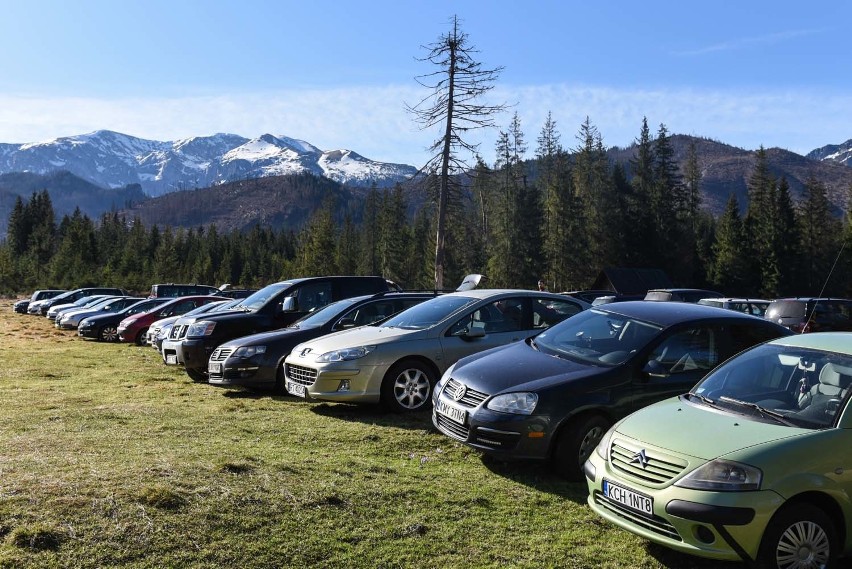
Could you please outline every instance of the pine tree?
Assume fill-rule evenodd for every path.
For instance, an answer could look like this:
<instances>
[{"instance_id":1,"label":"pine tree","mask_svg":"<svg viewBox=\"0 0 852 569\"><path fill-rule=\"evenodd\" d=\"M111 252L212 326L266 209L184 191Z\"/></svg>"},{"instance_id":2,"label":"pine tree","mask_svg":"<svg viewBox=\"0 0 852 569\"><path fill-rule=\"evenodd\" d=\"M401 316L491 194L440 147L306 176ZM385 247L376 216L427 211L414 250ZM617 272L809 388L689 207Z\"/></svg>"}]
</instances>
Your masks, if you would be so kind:
<instances>
[{"instance_id":1,"label":"pine tree","mask_svg":"<svg viewBox=\"0 0 852 569\"><path fill-rule=\"evenodd\" d=\"M831 215L825 184L812 177L805 182L805 196L800 205L798 217L801 236L802 255L804 262L803 273L805 290L815 296L824 294L826 289L830 291L841 288L846 285L830 278L832 268L839 249L840 222Z\"/></svg>"},{"instance_id":2,"label":"pine tree","mask_svg":"<svg viewBox=\"0 0 852 569\"><path fill-rule=\"evenodd\" d=\"M716 238L713 248L715 258L711 278L713 286L724 291L740 291L744 285L744 278L749 268L747 253L743 248L744 242L743 224L739 212L739 205L735 195L731 194L727 203L725 211L719 220L715 234Z\"/></svg>"}]
</instances>

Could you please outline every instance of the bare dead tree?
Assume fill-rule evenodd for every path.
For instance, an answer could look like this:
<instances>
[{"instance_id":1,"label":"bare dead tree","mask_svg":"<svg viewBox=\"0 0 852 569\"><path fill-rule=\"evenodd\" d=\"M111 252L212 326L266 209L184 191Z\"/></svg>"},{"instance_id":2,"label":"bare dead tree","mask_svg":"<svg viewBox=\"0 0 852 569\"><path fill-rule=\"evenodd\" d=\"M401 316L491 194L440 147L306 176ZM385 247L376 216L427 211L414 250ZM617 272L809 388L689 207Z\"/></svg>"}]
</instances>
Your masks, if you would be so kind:
<instances>
[{"instance_id":1,"label":"bare dead tree","mask_svg":"<svg viewBox=\"0 0 852 569\"><path fill-rule=\"evenodd\" d=\"M453 15L451 31L443 35L434 43L423 47L429 52L426 57L418 60L428 62L438 68L433 72L417 77L418 83L429 89L430 93L414 106L405 104L422 130L441 127L442 133L429 148L432 155L418 173L437 173L438 177L436 254L435 261L435 288L443 289L444 255L447 213L450 193L454 188L456 175L470 169L465 159L476 154L478 144L472 144L466 137L470 130L495 127L493 117L507 107L503 104L489 104L481 102L485 95L494 88L494 84L503 68L484 69L474 56L478 52L469 42L468 36L460 28L458 18Z\"/></svg>"}]
</instances>

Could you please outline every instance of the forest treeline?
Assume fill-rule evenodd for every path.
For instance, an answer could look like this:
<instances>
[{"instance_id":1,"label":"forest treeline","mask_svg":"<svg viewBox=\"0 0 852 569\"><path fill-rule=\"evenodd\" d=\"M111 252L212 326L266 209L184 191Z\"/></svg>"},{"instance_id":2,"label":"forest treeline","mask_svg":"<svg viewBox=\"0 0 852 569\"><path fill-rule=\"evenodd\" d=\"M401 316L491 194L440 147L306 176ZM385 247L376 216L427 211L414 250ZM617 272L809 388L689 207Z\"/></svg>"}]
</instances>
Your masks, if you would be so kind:
<instances>
[{"instance_id":1,"label":"forest treeline","mask_svg":"<svg viewBox=\"0 0 852 569\"><path fill-rule=\"evenodd\" d=\"M772 176L762 147L748 182L748 204L739 204L732 194L724 213L715 219L701 205L701 158L692 144L684 164L677 164L665 124L652 134L645 119L636 142L633 159L625 166L608 160L600 133L588 118L580 127L575 148L563 148L556 126L549 115L539 134L531 157L517 113L507 128L499 133L493 163L478 157L467 176L455 178L449 198L444 275L449 286L468 273L485 273L487 286L532 288L540 278L555 291L588 288L604 267L660 268L679 286L708 287L730 295L772 297L792 295L852 296L852 225L849 210L841 219L832 215L824 184L813 177L806 182L804 195L794 204L786 179ZM142 292L156 282L187 282L257 287L286 278L333 274L380 274L410 289L434 288L435 224L434 199L412 199L412 192L435 192L434 176L426 175L417 183L369 192L355 216L330 196L300 229L279 229L258 225L247 231L219 232L214 224L189 229L153 226L112 212L94 220L78 210L57 222L48 191L34 192L29 200L18 198L9 219L6 239L0 246L0 294L22 293L39 288L71 288L89 285L111 285ZM412 213L411 203L424 203Z\"/></svg>"}]
</instances>

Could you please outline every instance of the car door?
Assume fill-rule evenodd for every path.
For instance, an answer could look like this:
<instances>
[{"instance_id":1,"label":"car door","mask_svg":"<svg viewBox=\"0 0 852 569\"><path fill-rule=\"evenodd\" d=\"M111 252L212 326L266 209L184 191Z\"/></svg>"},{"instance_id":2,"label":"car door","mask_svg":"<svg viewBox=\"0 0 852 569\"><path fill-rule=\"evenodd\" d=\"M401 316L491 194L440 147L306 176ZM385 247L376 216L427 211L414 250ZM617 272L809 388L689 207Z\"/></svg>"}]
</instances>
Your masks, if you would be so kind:
<instances>
[{"instance_id":1,"label":"car door","mask_svg":"<svg viewBox=\"0 0 852 569\"><path fill-rule=\"evenodd\" d=\"M529 298L520 297L507 297L482 303L478 303L476 307L454 322L441 337L441 360L442 368L446 368L460 358L492 348L507 345L533 335L539 331L531 329L530 305Z\"/></svg>"},{"instance_id":2,"label":"car door","mask_svg":"<svg viewBox=\"0 0 852 569\"><path fill-rule=\"evenodd\" d=\"M633 395L630 407L632 411L646 406L657 401L688 391L708 372L723 360L724 340L718 327L706 324L668 330L664 331L661 338L635 365L633 381Z\"/></svg>"}]
</instances>

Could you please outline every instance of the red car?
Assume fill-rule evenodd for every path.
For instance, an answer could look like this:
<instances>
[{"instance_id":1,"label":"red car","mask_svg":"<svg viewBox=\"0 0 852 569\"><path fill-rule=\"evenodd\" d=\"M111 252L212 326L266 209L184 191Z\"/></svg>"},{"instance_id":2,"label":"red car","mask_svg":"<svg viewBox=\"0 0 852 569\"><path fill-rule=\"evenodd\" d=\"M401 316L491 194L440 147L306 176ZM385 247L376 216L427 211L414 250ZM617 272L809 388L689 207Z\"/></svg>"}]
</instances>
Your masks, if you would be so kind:
<instances>
[{"instance_id":1,"label":"red car","mask_svg":"<svg viewBox=\"0 0 852 569\"><path fill-rule=\"evenodd\" d=\"M222 296L205 296L189 296L179 297L164 303L149 311L135 314L126 318L119 323L117 330L121 342L133 342L140 346L144 341L146 333L149 327L154 321L171 316L179 316L199 306L212 302L222 300Z\"/></svg>"}]
</instances>

